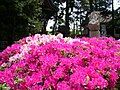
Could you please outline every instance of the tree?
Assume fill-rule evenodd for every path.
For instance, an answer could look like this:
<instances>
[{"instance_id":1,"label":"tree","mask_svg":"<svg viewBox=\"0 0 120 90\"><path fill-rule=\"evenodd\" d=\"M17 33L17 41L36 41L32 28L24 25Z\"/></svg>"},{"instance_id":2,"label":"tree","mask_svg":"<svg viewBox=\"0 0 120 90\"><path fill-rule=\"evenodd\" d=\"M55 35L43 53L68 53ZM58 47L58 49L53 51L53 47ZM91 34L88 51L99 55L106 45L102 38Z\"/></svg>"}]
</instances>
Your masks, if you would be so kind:
<instances>
[{"instance_id":1,"label":"tree","mask_svg":"<svg viewBox=\"0 0 120 90\"><path fill-rule=\"evenodd\" d=\"M56 29L56 31L61 31L58 29L63 28L60 30L62 30L61 32L65 34L66 33L71 31L69 30L71 30L73 34L78 34L82 35L84 30L85 30L84 24L85 25L89 23L89 19L88 16L91 12L95 11L99 11L100 12L100 16L106 20L106 17L109 17L109 15L112 15L113 19L114 19L113 1L114 0L65 0L66 4L66 7L62 7L62 5L60 5L60 2L57 2L59 6L59 10L55 15L54 13L53 18L55 22L55 23L53 27L53 33ZM110 26L112 25L113 29L114 27L114 23L112 23ZM110 30L112 34L114 34L113 31L114 30ZM52 0L55 1L61 1L59 0ZM105 22L102 23L105 23L107 25L109 25ZM67 36L69 35L64 35ZM99 22L101 23L103 22Z\"/></svg>"},{"instance_id":2,"label":"tree","mask_svg":"<svg viewBox=\"0 0 120 90\"><path fill-rule=\"evenodd\" d=\"M1 39L0 41L5 41L8 43L5 45L9 45L13 43L13 41L17 40L28 35L30 34L28 33L33 33L38 32L38 29L39 31L41 26L41 22L39 18L40 18L41 12L40 3L41 5L41 0L0 0L0 39Z\"/></svg>"}]
</instances>

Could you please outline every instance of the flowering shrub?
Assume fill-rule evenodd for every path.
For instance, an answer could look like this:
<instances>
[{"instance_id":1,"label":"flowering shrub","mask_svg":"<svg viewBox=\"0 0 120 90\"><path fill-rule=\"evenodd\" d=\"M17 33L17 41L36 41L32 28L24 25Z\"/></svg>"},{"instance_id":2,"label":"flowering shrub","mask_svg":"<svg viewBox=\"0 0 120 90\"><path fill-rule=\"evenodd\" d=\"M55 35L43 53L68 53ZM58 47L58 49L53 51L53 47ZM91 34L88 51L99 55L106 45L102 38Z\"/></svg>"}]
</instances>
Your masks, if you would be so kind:
<instances>
[{"instance_id":1,"label":"flowering shrub","mask_svg":"<svg viewBox=\"0 0 120 90\"><path fill-rule=\"evenodd\" d=\"M43 35L35 34L37 35L27 37L20 40L16 43L11 46L12 47L7 47L5 50L0 53L0 87L15 90L85 90L110 89L112 90L116 85L118 78L119 80L120 64L120 42L115 40L112 38L103 37L99 38L78 38L74 39L70 38L62 38L62 35L60 34L56 36L50 35Z\"/></svg>"}]
</instances>

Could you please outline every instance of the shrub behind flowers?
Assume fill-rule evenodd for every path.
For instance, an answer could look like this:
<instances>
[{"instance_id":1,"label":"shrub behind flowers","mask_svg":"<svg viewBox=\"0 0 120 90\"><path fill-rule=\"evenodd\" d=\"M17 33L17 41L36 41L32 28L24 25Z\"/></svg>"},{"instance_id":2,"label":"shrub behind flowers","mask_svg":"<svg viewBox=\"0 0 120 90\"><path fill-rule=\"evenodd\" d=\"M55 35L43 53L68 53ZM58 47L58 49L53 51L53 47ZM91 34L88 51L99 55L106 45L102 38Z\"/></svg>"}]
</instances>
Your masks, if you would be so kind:
<instances>
[{"instance_id":1,"label":"shrub behind flowers","mask_svg":"<svg viewBox=\"0 0 120 90\"><path fill-rule=\"evenodd\" d=\"M115 40L112 38L103 37L99 38L78 38L74 39L70 38L62 38L62 35L60 34L56 36L52 35L43 35L35 34L37 35L27 37L20 40L16 43L11 46L6 48L5 50L0 53L0 87L5 88L16 90L96 90L98 89L103 90L107 89L111 90L116 87L116 84L120 76L119 77L120 71L120 42Z\"/></svg>"}]
</instances>

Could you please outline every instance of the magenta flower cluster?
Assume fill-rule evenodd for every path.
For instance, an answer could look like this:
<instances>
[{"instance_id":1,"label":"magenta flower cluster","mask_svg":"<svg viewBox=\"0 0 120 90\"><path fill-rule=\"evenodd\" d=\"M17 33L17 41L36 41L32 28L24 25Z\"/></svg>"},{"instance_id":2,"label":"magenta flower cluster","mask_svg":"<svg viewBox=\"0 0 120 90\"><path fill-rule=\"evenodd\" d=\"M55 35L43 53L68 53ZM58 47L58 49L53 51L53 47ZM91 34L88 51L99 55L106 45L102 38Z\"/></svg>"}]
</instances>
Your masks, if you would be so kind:
<instances>
[{"instance_id":1,"label":"magenta flower cluster","mask_svg":"<svg viewBox=\"0 0 120 90\"><path fill-rule=\"evenodd\" d=\"M115 40L112 38L103 37L97 38L78 38L74 39L70 38L62 38L62 35L60 34L56 36L52 35L43 35L35 34L37 35L27 37L20 40L0 53L0 85L6 84L5 85L11 90L103 90L107 89L111 90L115 87L120 74L120 41Z\"/></svg>"}]
</instances>

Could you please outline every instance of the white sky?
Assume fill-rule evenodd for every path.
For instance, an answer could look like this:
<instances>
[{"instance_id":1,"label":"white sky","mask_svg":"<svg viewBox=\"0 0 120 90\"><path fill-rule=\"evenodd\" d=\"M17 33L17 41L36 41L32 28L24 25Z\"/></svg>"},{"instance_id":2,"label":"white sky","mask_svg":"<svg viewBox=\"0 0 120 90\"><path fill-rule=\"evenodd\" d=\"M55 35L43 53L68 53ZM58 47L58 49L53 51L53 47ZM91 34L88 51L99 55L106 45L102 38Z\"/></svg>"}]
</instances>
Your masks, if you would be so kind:
<instances>
[{"instance_id":1,"label":"white sky","mask_svg":"<svg viewBox=\"0 0 120 90\"><path fill-rule=\"evenodd\" d=\"M119 6L120 8L120 0L114 0L114 10L116 10ZM48 22L47 29L49 31L51 31L50 27L54 25L54 21L53 20L49 20ZM65 3L62 5L65 6Z\"/></svg>"},{"instance_id":2,"label":"white sky","mask_svg":"<svg viewBox=\"0 0 120 90\"><path fill-rule=\"evenodd\" d=\"M120 0L114 0L114 7L115 11L119 6L120 8Z\"/></svg>"}]
</instances>

